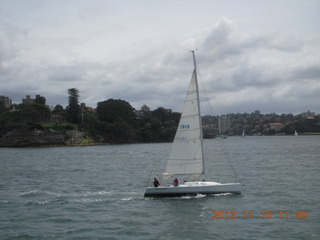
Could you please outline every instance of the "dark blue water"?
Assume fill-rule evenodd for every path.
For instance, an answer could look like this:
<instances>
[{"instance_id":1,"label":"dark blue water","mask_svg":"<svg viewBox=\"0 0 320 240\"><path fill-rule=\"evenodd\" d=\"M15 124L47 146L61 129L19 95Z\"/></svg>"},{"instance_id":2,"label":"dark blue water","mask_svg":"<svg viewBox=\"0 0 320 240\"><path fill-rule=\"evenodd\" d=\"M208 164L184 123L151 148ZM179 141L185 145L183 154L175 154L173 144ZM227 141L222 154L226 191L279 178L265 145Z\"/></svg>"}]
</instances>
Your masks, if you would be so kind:
<instances>
[{"instance_id":1,"label":"dark blue water","mask_svg":"<svg viewBox=\"0 0 320 240\"><path fill-rule=\"evenodd\" d=\"M231 161L224 154L217 139L205 141L206 165L207 180L225 182L242 181L244 188L242 195L223 194L218 195L161 199L143 198L148 179L163 171L169 154L171 144L143 144L84 147L0 149L0 239L7 239L185 239L320 239L320 195L319 191L320 157L320 136L288 137L236 137L224 139L222 145L227 148ZM220 215L221 219L212 219L215 215L214 211L224 211L225 215ZM235 214L235 219L226 217L226 212ZM235 178L233 170L237 173L239 179ZM282 219L279 212L282 211Z\"/></svg>"}]
</instances>

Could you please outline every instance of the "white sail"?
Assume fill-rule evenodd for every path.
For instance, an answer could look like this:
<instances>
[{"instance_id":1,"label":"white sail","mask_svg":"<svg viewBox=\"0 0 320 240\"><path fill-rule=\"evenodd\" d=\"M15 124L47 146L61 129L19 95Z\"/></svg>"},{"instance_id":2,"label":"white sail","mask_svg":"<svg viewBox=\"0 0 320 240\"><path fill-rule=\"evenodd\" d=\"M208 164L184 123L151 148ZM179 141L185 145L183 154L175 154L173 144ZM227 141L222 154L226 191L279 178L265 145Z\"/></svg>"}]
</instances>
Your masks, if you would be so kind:
<instances>
[{"instance_id":1,"label":"white sail","mask_svg":"<svg viewBox=\"0 0 320 240\"><path fill-rule=\"evenodd\" d=\"M202 143L202 133L199 102L197 78L196 74L196 70L194 70L192 76L190 84L188 90L185 102L178 127L174 140L173 145L166 168L166 172L162 175L165 177L169 177L175 175L187 175L193 179L198 179L200 175L204 173L203 154Z\"/></svg>"}]
</instances>

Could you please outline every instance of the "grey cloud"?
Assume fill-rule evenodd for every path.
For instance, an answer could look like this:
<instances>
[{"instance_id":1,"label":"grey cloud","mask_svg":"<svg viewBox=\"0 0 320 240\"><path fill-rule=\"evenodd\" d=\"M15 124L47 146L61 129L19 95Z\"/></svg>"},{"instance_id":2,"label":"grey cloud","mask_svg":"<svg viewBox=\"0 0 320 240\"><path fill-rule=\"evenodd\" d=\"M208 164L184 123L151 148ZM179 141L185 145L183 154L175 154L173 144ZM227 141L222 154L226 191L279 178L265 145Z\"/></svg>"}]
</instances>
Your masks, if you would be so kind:
<instances>
[{"instance_id":1,"label":"grey cloud","mask_svg":"<svg viewBox=\"0 0 320 240\"><path fill-rule=\"evenodd\" d=\"M272 48L274 48L280 51L284 51L295 52L299 51L302 47L303 42L296 37L291 35L277 34L273 34L275 35L270 35L268 41L269 39L268 45Z\"/></svg>"},{"instance_id":2,"label":"grey cloud","mask_svg":"<svg viewBox=\"0 0 320 240\"><path fill-rule=\"evenodd\" d=\"M315 52L319 51L319 46L316 42L305 41L305 36L294 36L283 33L267 32L259 32L245 33L237 30L230 21L223 19L209 31L204 41L197 41L201 43L199 49L204 51L199 51L199 57L203 63L202 69L209 69L202 73L205 78L206 91L212 99L215 99L224 106L219 106L213 102L214 107L217 111L234 112L240 112L251 107L253 112L256 109L277 111L282 112L291 111L297 114L297 109L307 108L313 106L315 111L319 111L319 105L313 103L319 99L314 93L320 90L319 82L320 78L320 66L309 59L317 59ZM228 92L228 101L221 102L221 98L225 98ZM304 80L305 86L300 86ZM318 89L313 91L310 89ZM294 94L297 90L298 94Z\"/></svg>"},{"instance_id":3,"label":"grey cloud","mask_svg":"<svg viewBox=\"0 0 320 240\"><path fill-rule=\"evenodd\" d=\"M229 40L230 36L233 31L232 27L230 22L225 19L221 19L211 30L207 37L204 41L203 43L203 47L208 50L209 50L213 47L211 46L217 47L224 46Z\"/></svg>"},{"instance_id":4,"label":"grey cloud","mask_svg":"<svg viewBox=\"0 0 320 240\"><path fill-rule=\"evenodd\" d=\"M205 53L203 54L208 56L202 56L207 59L213 61L220 61L227 57L231 55L236 55L241 53L241 49L236 46L233 41L232 36L234 32L234 29L230 21L223 18L213 27L201 44L201 50Z\"/></svg>"},{"instance_id":5,"label":"grey cloud","mask_svg":"<svg viewBox=\"0 0 320 240\"><path fill-rule=\"evenodd\" d=\"M270 85L270 79L265 79L263 76L263 72L261 68L257 68L246 66L243 67L235 70L231 76L231 80L235 88L240 89L242 89L248 87L256 87L254 88L269 87ZM272 82L275 82L273 78Z\"/></svg>"},{"instance_id":6,"label":"grey cloud","mask_svg":"<svg viewBox=\"0 0 320 240\"><path fill-rule=\"evenodd\" d=\"M3 64L7 64L15 58L19 57L19 53L20 47L18 43L20 38L25 36L27 35L27 31L25 30L10 24L6 23L0 23L0 68Z\"/></svg>"},{"instance_id":7,"label":"grey cloud","mask_svg":"<svg viewBox=\"0 0 320 240\"><path fill-rule=\"evenodd\" d=\"M304 68L295 69L293 73L292 72L292 77L295 79L300 79L298 80L307 79L317 79L320 83L320 63L318 66L314 65L315 66L308 66Z\"/></svg>"},{"instance_id":8,"label":"grey cloud","mask_svg":"<svg viewBox=\"0 0 320 240\"><path fill-rule=\"evenodd\" d=\"M79 65L72 65L68 66L58 66L50 69L51 73L48 76L48 80L55 82L57 81L58 82L62 81L65 82L77 82L81 81L85 78L86 74L86 70L83 66Z\"/></svg>"}]
</instances>

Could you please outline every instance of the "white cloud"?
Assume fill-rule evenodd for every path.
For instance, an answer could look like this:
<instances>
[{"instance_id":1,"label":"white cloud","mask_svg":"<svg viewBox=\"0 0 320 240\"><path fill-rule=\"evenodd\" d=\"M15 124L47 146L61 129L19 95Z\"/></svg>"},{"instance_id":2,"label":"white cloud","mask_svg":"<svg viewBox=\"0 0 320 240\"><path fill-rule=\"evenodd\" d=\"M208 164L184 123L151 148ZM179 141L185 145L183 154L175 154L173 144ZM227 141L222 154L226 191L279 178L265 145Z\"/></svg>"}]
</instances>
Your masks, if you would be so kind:
<instances>
[{"instance_id":1,"label":"white cloud","mask_svg":"<svg viewBox=\"0 0 320 240\"><path fill-rule=\"evenodd\" d=\"M307 6L298 1L283 1L272 13L272 20L264 12L270 12L275 3L266 3L247 0L249 7L245 8L234 2L235 11L227 3L203 1L201 5L188 1L182 8L178 1L158 4L142 0L139 4L129 1L118 2L95 1L36 1L25 3L18 1L2 1L3 10L0 12L0 95L8 95L17 103L27 94L42 94L50 105L67 104L67 89L75 87L80 90L80 100L94 107L97 102L110 98L124 99L139 109L144 103L153 108L161 106L180 112L191 75L193 64L189 50L198 48L196 55L200 72L214 114L233 112L249 112L259 109L266 112L273 111L299 113L309 109L319 113L320 68L319 45L320 35L317 23L320 18L313 9L320 4L311 0Z\"/></svg>"}]
</instances>

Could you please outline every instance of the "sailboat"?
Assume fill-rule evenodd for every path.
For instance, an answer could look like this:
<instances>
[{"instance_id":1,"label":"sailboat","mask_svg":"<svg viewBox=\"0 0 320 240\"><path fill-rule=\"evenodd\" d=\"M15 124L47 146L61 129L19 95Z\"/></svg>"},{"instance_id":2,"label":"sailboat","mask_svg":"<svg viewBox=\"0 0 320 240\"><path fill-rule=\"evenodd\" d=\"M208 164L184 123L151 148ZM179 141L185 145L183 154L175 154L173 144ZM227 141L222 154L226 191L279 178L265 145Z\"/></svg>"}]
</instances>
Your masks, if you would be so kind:
<instances>
[{"instance_id":1,"label":"sailboat","mask_svg":"<svg viewBox=\"0 0 320 240\"><path fill-rule=\"evenodd\" d=\"M241 194L242 183L222 183L205 181L205 171L203 146L202 127L200 107L196 63L194 51L191 51L193 56L194 68L188 90L181 116L167 164L165 172L162 175L162 180L174 178L184 179L183 184L177 185L172 184L167 186L162 185L155 187L147 187L144 196L147 197L173 197L189 195L206 194L234 193ZM190 179L187 182L185 179Z\"/></svg>"},{"instance_id":2,"label":"sailboat","mask_svg":"<svg viewBox=\"0 0 320 240\"><path fill-rule=\"evenodd\" d=\"M298 134L296 130L295 129L294 136L298 136Z\"/></svg>"}]
</instances>

